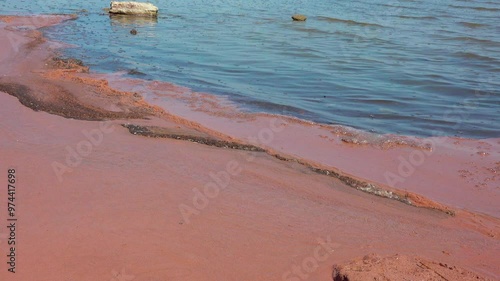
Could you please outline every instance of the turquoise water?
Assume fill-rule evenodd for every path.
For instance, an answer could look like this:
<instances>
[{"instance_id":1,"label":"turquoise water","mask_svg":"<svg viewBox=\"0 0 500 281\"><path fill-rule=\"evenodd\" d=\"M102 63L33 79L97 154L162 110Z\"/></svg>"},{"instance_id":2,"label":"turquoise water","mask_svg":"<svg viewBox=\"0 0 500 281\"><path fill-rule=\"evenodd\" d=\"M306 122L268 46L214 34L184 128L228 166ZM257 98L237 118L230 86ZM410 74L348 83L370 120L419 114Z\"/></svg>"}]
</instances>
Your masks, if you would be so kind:
<instances>
[{"instance_id":1,"label":"turquoise water","mask_svg":"<svg viewBox=\"0 0 500 281\"><path fill-rule=\"evenodd\" d=\"M500 137L500 1L419 0L394 1L390 0L343 1L312 0L306 1L223 1L187 0L151 1L161 9L158 21L110 17L101 9L109 6L109 1L90 0L80 3L64 0L45 1L31 0L27 1L5 1L0 4L2 14L53 13L77 13L81 18L44 31L49 37L74 44L77 48L66 49L65 55L82 59L96 71L108 72L135 70L134 77L167 81L202 91L225 96L241 105L243 110L285 114L328 124L339 124L379 133L394 133L419 136L451 135L476 138ZM290 17L294 12L308 15L307 22L293 22ZM139 34L133 37L128 31L135 27Z\"/></svg>"}]
</instances>

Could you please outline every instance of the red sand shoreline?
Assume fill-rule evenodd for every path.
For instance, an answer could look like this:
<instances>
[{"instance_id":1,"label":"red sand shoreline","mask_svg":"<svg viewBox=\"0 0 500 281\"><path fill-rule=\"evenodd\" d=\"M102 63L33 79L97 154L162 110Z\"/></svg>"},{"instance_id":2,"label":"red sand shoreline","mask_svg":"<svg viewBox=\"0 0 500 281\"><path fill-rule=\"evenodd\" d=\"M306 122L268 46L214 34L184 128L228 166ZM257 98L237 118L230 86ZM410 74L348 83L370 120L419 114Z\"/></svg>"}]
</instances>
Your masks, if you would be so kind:
<instances>
[{"instance_id":1,"label":"red sand shoreline","mask_svg":"<svg viewBox=\"0 0 500 281\"><path fill-rule=\"evenodd\" d=\"M66 164L68 147L75 149L86 138L84 133L100 128L98 122L72 120L25 108L13 97L0 92L1 137L0 141L1 169L11 164L19 170L23 214L19 237L23 262L14 278L0 267L0 276L15 280L113 280L124 271L136 280L285 280L285 275L314 252L319 240L331 237L336 246L312 272L302 273L309 280L331 280L332 266L369 254L414 256L454 265L494 279L500 274L495 257L499 249L498 196L496 173L486 169L498 161L498 139L480 141L453 139L438 141L428 159L404 180L404 188L459 210L454 218L432 210L416 208L357 191L332 178L311 173L296 163L280 161L268 155L223 149L169 139L150 139L132 135L118 124L127 123L157 125L192 132L214 134L218 138L251 142L250 136L256 137L258 144L268 149L317 165L332 167L354 176L390 187L383 176L386 171L398 171L398 156L407 157L413 152L425 150L399 145L385 149L371 145L345 144L340 132L331 133L332 129L279 117L277 121L264 115L237 114L230 106L208 113L215 98L188 92L166 83L147 84L143 83L147 102L168 109L168 113L154 106L140 113L152 120L132 120L118 114L112 119L113 129L103 133L103 140L75 167L68 167L60 182L53 168L54 162ZM39 76L70 92L77 91L79 83L95 83L100 75L77 74L70 70L46 69L43 62L52 52L37 32L8 30L2 25L0 39L8 32L16 35L18 47L0 49L2 79L38 87ZM140 90L134 80L107 76L111 86L128 92L116 92L107 89L107 83L88 89L106 89L92 97L95 106L106 105L95 114L110 112L131 112L146 105L132 95ZM223 189L202 208L197 209L192 197L214 180L210 173L222 173L235 160L242 170L230 178L229 187ZM196 208L188 223L179 211L182 204ZM9 18L10 27L33 22L32 18ZM471 189L461 173L475 185L494 175L481 190ZM43 24L56 24L67 17L52 17ZM160 102L157 95L163 95L170 104ZM431 182L441 190L426 189ZM406 266L413 267L411 259L403 259ZM34 40L39 40L32 48L25 48ZM273 132L271 141L263 135ZM288 277L303 278L294 273ZM478 172L471 163L471 155ZM1 209L5 201L2 193ZM374 269L371 273L384 274ZM450 270L449 275L461 270ZM100 95L111 96L104 100Z\"/></svg>"},{"instance_id":2,"label":"red sand shoreline","mask_svg":"<svg viewBox=\"0 0 500 281\"><path fill-rule=\"evenodd\" d=\"M132 90L143 94L147 102L165 109L170 113L185 119L194 121L201 120L204 127L243 142L257 144L277 154L291 157L322 168L332 168L345 174L355 177L401 194L408 193L423 196L427 201L446 205L453 209L460 209L500 219L499 197L500 153L500 138L476 140L438 136L430 138L418 138L392 135L380 136L340 126L331 126L313 123L289 117L265 114L250 114L240 112L225 99L208 94L193 92L186 88L167 83L124 78L119 75L104 76L98 75L95 77L107 77L112 87L122 90ZM282 129L279 133L269 132L270 124L277 118Z\"/></svg>"}]
</instances>

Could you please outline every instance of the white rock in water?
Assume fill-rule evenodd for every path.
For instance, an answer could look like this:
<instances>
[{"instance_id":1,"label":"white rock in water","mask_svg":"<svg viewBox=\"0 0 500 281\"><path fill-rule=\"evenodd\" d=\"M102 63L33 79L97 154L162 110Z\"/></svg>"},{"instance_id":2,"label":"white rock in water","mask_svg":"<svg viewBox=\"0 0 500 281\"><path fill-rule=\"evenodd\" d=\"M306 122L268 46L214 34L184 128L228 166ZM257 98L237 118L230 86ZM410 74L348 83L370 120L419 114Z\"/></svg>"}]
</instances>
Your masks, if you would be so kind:
<instances>
[{"instance_id":1,"label":"white rock in water","mask_svg":"<svg viewBox=\"0 0 500 281\"><path fill-rule=\"evenodd\" d=\"M115 14L138 15L149 15L156 16L158 12L158 8L152 4L148 3L134 2L111 2L109 13Z\"/></svg>"}]
</instances>

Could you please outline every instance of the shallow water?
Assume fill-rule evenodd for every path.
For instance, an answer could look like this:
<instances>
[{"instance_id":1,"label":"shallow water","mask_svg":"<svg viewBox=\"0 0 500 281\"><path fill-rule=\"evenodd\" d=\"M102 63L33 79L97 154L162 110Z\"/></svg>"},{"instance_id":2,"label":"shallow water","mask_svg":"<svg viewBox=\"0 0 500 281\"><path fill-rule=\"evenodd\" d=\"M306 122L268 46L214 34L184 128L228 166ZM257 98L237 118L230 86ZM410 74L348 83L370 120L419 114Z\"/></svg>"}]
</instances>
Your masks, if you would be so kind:
<instances>
[{"instance_id":1,"label":"shallow water","mask_svg":"<svg viewBox=\"0 0 500 281\"><path fill-rule=\"evenodd\" d=\"M80 19L45 30L49 37L73 44L76 48L67 49L64 54L82 59L96 71L112 72L133 70L132 75L139 78L168 81L202 91L226 96L241 105L242 109L291 115L323 123L340 124L380 133L393 133L421 136L452 135L476 138L500 137L500 26L497 19L500 13L500 3L493 1L420 0L392 1L383 0L363 1L216 1L151 1L161 8L158 21L109 16L101 9L109 6L109 1L91 0L76 4L66 0L7 1L0 4L2 14L51 13L79 13ZM310 18L305 22L293 22L290 17L293 13L304 13ZM128 31L135 27L140 34L133 36Z\"/></svg>"}]
</instances>

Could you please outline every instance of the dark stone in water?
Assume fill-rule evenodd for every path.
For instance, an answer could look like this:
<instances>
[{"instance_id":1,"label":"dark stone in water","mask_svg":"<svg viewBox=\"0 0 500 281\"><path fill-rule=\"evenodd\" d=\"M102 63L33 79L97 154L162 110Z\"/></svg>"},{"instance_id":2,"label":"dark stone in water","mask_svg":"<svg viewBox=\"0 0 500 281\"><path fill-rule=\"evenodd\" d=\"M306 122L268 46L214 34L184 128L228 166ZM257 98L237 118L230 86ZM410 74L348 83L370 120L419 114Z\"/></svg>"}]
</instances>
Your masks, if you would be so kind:
<instances>
[{"instance_id":1,"label":"dark stone in water","mask_svg":"<svg viewBox=\"0 0 500 281\"><path fill-rule=\"evenodd\" d=\"M146 74L135 69L132 69L127 72L130 75L132 75L145 76Z\"/></svg>"},{"instance_id":2,"label":"dark stone in water","mask_svg":"<svg viewBox=\"0 0 500 281\"><path fill-rule=\"evenodd\" d=\"M298 14L294 14L292 17L293 20L296 21L306 21L307 17L304 15Z\"/></svg>"},{"instance_id":3,"label":"dark stone in water","mask_svg":"<svg viewBox=\"0 0 500 281\"><path fill-rule=\"evenodd\" d=\"M138 33L136 29L132 29L130 32L130 34L134 35L138 35L136 34Z\"/></svg>"}]
</instances>

